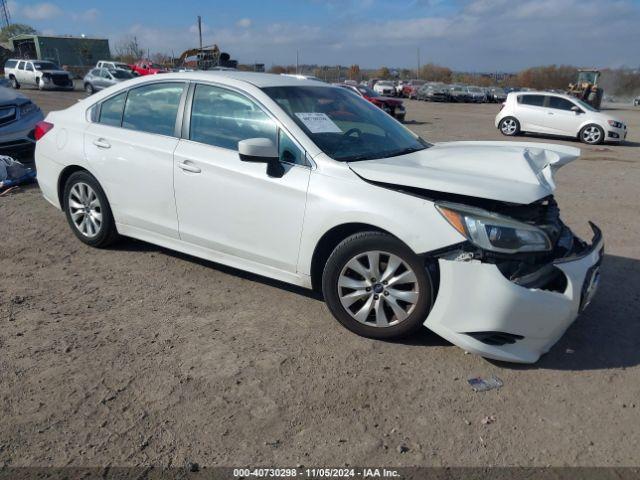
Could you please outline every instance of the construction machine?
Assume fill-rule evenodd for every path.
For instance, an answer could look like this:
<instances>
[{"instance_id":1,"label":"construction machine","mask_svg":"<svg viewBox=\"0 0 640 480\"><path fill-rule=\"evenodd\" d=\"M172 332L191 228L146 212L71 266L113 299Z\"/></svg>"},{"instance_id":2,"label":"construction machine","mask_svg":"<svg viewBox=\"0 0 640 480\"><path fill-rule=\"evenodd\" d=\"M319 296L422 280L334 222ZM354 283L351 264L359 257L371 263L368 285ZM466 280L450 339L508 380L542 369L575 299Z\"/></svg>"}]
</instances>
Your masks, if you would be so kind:
<instances>
[{"instance_id":1,"label":"construction machine","mask_svg":"<svg viewBox=\"0 0 640 480\"><path fill-rule=\"evenodd\" d=\"M569 84L568 94L578 98L599 110L603 98L604 90L600 87L598 83L601 73L599 70L593 69L580 69L576 83Z\"/></svg>"},{"instance_id":2,"label":"construction machine","mask_svg":"<svg viewBox=\"0 0 640 480\"><path fill-rule=\"evenodd\" d=\"M178 66L183 66L187 58L196 56L197 60L196 59L197 69L206 70L213 66L217 66L220 59L221 53L217 45L203 46L202 49L198 48L189 49L183 52L180 56L177 63Z\"/></svg>"}]
</instances>

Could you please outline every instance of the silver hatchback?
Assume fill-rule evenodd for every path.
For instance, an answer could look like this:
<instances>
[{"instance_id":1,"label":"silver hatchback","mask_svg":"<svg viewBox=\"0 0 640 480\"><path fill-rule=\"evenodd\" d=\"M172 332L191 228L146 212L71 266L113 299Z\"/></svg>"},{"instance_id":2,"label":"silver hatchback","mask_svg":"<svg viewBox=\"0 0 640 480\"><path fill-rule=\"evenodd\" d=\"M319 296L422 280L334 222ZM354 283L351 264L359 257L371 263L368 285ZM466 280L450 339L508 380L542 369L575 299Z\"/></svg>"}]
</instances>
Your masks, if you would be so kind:
<instances>
[{"instance_id":1,"label":"silver hatchback","mask_svg":"<svg viewBox=\"0 0 640 480\"><path fill-rule=\"evenodd\" d=\"M134 75L126 70L118 69L94 68L87 73L84 78L83 81L85 91L90 95L97 91L101 90L129 79L134 78Z\"/></svg>"}]
</instances>

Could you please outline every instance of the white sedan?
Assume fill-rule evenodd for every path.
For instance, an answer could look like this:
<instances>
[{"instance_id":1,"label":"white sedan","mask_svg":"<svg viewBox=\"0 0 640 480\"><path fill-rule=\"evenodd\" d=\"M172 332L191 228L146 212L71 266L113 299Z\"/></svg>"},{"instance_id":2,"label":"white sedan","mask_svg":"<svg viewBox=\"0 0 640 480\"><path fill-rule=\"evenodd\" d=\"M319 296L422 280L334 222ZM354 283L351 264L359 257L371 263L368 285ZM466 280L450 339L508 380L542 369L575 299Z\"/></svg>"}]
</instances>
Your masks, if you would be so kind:
<instances>
[{"instance_id":1,"label":"white sedan","mask_svg":"<svg viewBox=\"0 0 640 480\"><path fill-rule=\"evenodd\" d=\"M468 351L495 359L517 362L533 362L546 352L590 301L598 283L604 241L596 226L591 244L578 239L561 221L554 197L553 171L580 155L576 148L542 144L486 142L427 143L374 105L341 87L278 75L229 71L164 74L131 79L57 112L52 112L36 127L38 180L45 199L65 213L74 236L90 246L105 247L124 235L292 284L321 290L331 312L348 330L380 340L411 334L424 325Z\"/></svg>"},{"instance_id":2,"label":"white sedan","mask_svg":"<svg viewBox=\"0 0 640 480\"><path fill-rule=\"evenodd\" d=\"M507 99L495 120L495 125L505 136L515 136L521 133L533 133L571 137L576 138L585 143L594 145L606 142L620 142L625 140L627 133L627 125L621 120L596 110L588 104L572 96L554 93L530 91L532 92L512 92L508 94Z\"/></svg>"}]
</instances>

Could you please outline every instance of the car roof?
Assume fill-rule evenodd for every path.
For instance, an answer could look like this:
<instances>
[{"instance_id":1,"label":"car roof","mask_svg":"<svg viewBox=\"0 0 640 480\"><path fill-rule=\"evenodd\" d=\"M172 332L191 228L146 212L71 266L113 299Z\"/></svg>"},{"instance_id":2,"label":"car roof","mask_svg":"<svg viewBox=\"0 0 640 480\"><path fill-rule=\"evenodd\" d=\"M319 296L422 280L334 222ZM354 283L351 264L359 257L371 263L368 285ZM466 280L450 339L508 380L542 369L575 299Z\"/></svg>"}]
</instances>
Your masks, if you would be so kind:
<instances>
[{"instance_id":1,"label":"car roof","mask_svg":"<svg viewBox=\"0 0 640 480\"><path fill-rule=\"evenodd\" d=\"M576 100L576 98L572 96L566 94L544 91L515 91L508 94L511 95L542 95L558 97L563 98L569 100Z\"/></svg>"},{"instance_id":2,"label":"car roof","mask_svg":"<svg viewBox=\"0 0 640 480\"><path fill-rule=\"evenodd\" d=\"M305 79L283 75L253 72L247 72L231 70L229 71L202 71L175 73L163 73L161 78L174 79L185 79L194 81L233 80L250 84L259 88L268 87L291 86L323 86L329 88L333 86L317 80ZM159 78L155 76L155 81Z\"/></svg>"}]
</instances>

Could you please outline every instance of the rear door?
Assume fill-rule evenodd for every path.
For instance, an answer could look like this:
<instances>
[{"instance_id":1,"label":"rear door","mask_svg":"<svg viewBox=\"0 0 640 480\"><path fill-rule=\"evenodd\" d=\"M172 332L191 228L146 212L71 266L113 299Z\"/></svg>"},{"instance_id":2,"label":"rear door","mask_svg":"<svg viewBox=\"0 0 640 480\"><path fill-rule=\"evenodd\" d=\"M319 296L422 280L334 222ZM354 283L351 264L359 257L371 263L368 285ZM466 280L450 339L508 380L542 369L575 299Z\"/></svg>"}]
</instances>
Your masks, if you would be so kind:
<instances>
[{"instance_id":1,"label":"rear door","mask_svg":"<svg viewBox=\"0 0 640 480\"><path fill-rule=\"evenodd\" d=\"M546 96L541 94L522 94L517 96L517 118L521 126L521 130L526 131L542 133L551 133L548 123L548 118L547 109L545 106L545 100Z\"/></svg>"},{"instance_id":2,"label":"rear door","mask_svg":"<svg viewBox=\"0 0 640 480\"><path fill-rule=\"evenodd\" d=\"M85 131L85 154L107 194L117 222L127 227L133 232L149 232L166 237L178 238L178 227L173 190L173 155L178 141L176 124L182 120L178 115L182 110L185 101L186 87L184 82L156 82L137 87L110 97L101 103L94 122Z\"/></svg>"}]
</instances>

